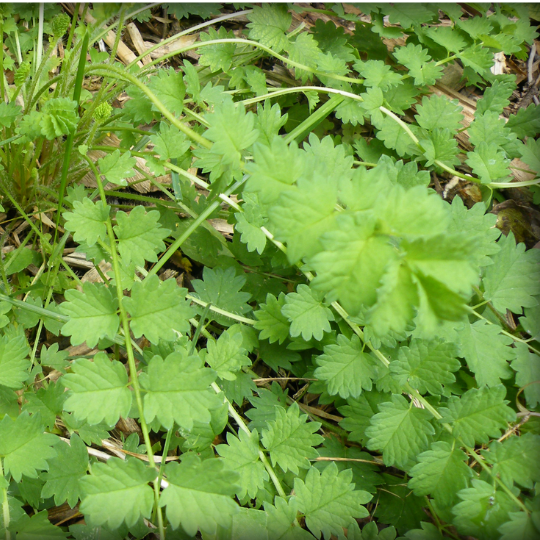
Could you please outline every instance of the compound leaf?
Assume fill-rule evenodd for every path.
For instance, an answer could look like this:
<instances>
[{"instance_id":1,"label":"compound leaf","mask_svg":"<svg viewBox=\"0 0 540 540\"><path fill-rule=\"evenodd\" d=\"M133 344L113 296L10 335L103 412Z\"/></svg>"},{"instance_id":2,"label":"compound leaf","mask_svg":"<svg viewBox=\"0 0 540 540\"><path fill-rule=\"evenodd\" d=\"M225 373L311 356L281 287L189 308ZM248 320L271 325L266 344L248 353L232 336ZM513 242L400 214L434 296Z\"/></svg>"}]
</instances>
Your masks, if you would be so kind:
<instances>
[{"instance_id":1,"label":"compound leaf","mask_svg":"<svg viewBox=\"0 0 540 540\"><path fill-rule=\"evenodd\" d=\"M426 130L433 130L437 128L448 129L452 132L456 131L460 128L460 124L463 119L463 115L461 114L462 108L456 101L451 101L442 96L433 95L429 97L424 96L422 100L422 105L417 106L418 113L415 117L419 125Z\"/></svg>"},{"instance_id":2,"label":"compound leaf","mask_svg":"<svg viewBox=\"0 0 540 540\"><path fill-rule=\"evenodd\" d=\"M86 242L87 246L92 246L99 240L105 240L107 235L105 222L109 216L110 208L108 205L104 205L101 200L94 204L89 198L84 198L82 202L78 201L73 201L74 212L64 212L63 216L66 219L65 228L74 233L73 237L76 242Z\"/></svg>"},{"instance_id":3,"label":"compound leaf","mask_svg":"<svg viewBox=\"0 0 540 540\"><path fill-rule=\"evenodd\" d=\"M105 177L110 182L117 185L126 186L127 184L126 179L132 176L136 173L132 168L136 163L136 159L132 157L129 151L122 153L117 148L114 152L102 158L98 159L98 163L100 171Z\"/></svg>"},{"instance_id":4,"label":"compound leaf","mask_svg":"<svg viewBox=\"0 0 540 540\"><path fill-rule=\"evenodd\" d=\"M502 178L508 178L509 172L508 166L509 162L503 151L499 151L499 146L494 143L481 142L473 152L468 152L467 164L471 167L474 173L479 176L482 183L488 184Z\"/></svg>"},{"instance_id":5,"label":"compound leaf","mask_svg":"<svg viewBox=\"0 0 540 540\"><path fill-rule=\"evenodd\" d=\"M266 303L258 305L260 309L254 312L257 321L254 325L254 328L260 331L259 339L268 339L270 343L278 341L281 345L289 336L289 330L290 324L287 318L280 312L285 304L285 293L280 293L278 298L268 292L266 299Z\"/></svg>"},{"instance_id":6,"label":"compound leaf","mask_svg":"<svg viewBox=\"0 0 540 540\"><path fill-rule=\"evenodd\" d=\"M208 341L206 350L201 351L201 359L206 363L216 372L219 378L233 381L236 377L235 373L241 370L242 367L251 365L251 361L247 355L247 351L242 346L243 339L242 334L238 333L233 335L228 331L224 331L217 340Z\"/></svg>"},{"instance_id":7,"label":"compound leaf","mask_svg":"<svg viewBox=\"0 0 540 540\"><path fill-rule=\"evenodd\" d=\"M27 358L30 351L24 332L20 332L15 335L4 335L0 337L0 385L10 388L17 389L21 389L28 376L28 370L31 361Z\"/></svg>"},{"instance_id":8,"label":"compound leaf","mask_svg":"<svg viewBox=\"0 0 540 540\"><path fill-rule=\"evenodd\" d=\"M532 103L526 108L519 108L516 114L509 117L506 127L508 128L520 138L529 137L535 137L540 131L540 110L536 104Z\"/></svg>"},{"instance_id":9,"label":"compound leaf","mask_svg":"<svg viewBox=\"0 0 540 540\"><path fill-rule=\"evenodd\" d=\"M251 22L247 25L249 29L249 38L259 42L264 45L279 53L287 47L289 39L286 34L292 22L292 18L285 4L264 4L260 7L258 6L254 7L253 12L247 16Z\"/></svg>"}]
</instances>

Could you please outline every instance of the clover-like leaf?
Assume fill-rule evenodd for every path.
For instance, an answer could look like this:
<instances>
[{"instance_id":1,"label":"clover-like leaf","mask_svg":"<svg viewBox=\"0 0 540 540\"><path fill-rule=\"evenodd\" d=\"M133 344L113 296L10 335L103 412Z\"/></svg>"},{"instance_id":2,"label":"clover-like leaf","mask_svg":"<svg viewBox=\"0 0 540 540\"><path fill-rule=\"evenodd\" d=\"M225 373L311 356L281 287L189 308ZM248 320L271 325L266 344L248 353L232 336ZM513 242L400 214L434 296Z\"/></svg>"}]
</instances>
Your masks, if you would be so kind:
<instances>
[{"instance_id":1,"label":"clover-like leaf","mask_svg":"<svg viewBox=\"0 0 540 540\"><path fill-rule=\"evenodd\" d=\"M132 168L136 163L135 158L131 157L130 151L122 152L118 149L108 155L97 160L100 171L106 178L110 182L114 184L125 186L127 185L126 179L132 176L136 173Z\"/></svg>"},{"instance_id":2,"label":"clover-like leaf","mask_svg":"<svg viewBox=\"0 0 540 540\"><path fill-rule=\"evenodd\" d=\"M74 232L74 240L79 243L85 241L88 246L92 246L99 240L105 240L106 236L106 221L110 212L110 207L103 204L101 200L94 204L89 198L84 198L82 202L76 200L73 204L74 212L64 212L63 216L66 220L65 227L68 231Z\"/></svg>"}]
</instances>

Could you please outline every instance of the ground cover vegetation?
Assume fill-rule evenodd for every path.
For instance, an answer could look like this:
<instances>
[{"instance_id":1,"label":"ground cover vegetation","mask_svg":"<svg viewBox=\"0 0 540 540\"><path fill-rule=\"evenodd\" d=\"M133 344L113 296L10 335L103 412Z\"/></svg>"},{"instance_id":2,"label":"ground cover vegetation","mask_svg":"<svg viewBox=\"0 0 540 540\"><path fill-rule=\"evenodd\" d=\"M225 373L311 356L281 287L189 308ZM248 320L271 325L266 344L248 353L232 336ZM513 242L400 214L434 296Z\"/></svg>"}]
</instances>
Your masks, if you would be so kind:
<instances>
[{"instance_id":1,"label":"ground cover vegetation","mask_svg":"<svg viewBox=\"0 0 540 540\"><path fill-rule=\"evenodd\" d=\"M121 4L0 4L0 248L0 536L5 539L100 538L308 539L419 540L470 537L481 540L532 540L540 536L540 310L538 228L539 130L536 8L521 4L379 4L375 5Z\"/></svg>"}]
</instances>

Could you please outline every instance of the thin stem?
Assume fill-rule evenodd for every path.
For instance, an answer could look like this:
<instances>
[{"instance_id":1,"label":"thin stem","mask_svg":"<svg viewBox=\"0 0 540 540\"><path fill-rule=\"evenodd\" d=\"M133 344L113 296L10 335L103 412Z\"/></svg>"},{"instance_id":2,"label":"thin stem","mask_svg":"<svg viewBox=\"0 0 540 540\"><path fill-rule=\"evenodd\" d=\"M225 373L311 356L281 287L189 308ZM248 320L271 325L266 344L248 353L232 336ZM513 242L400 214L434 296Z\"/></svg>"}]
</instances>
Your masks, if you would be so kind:
<instances>
[{"instance_id":1,"label":"thin stem","mask_svg":"<svg viewBox=\"0 0 540 540\"><path fill-rule=\"evenodd\" d=\"M238 321L242 323L251 325L255 324L256 320L246 318L241 316L221 309L216 306L214 306L210 303L205 302L195 297L190 294L186 294L186 298L194 303L195 303L209 309L214 312L224 316L231 319Z\"/></svg>"},{"instance_id":2,"label":"thin stem","mask_svg":"<svg viewBox=\"0 0 540 540\"><path fill-rule=\"evenodd\" d=\"M2 504L3 524L5 531L5 540L11 540L11 533L9 532L10 518L10 513L8 496L7 487L5 487L5 484L9 485L6 478L4 476L2 458L0 458L0 479L2 482L1 488L2 500Z\"/></svg>"},{"instance_id":3,"label":"thin stem","mask_svg":"<svg viewBox=\"0 0 540 540\"><path fill-rule=\"evenodd\" d=\"M152 468L156 468L148 427L145 420L143 402L138 379L137 368L134 355L127 313L123 304L123 291L121 283L121 276L120 263L116 246L116 242L113 230L110 215L106 221L107 231L111 248L111 253L116 285L116 293L119 306L119 314L125 339L125 345L128 359L128 363L130 374L130 378L136 401L141 429L146 448L149 463ZM154 483L154 490L156 511L158 519L158 524L160 536L160 540L165 540L165 534L162 513L158 503L160 490L160 486L157 482L157 477ZM107 202L105 193L99 172L94 164L90 159L85 157L95 176L101 199L105 206Z\"/></svg>"}]
</instances>

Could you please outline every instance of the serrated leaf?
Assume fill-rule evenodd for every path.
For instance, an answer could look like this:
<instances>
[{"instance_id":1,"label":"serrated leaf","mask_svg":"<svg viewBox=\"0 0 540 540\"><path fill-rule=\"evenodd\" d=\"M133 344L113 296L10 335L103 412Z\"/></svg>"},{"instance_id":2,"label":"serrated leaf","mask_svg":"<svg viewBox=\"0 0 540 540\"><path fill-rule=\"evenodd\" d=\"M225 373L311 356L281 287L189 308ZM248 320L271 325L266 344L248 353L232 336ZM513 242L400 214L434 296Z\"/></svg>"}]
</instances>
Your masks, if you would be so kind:
<instances>
[{"instance_id":1,"label":"serrated leaf","mask_svg":"<svg viewBox=\"0 0 540 540\"><path fill-rule=\"evenodd\" d=\"M133 283L131 297L124 297L123 302L126 309L131 316L130 325L135 337L139 339L143 334L152 343L157 344L159 340L174 341L178 335L174 331L184 334L190 331L189 319L193 316L193 312L185 298L187 290L179 287L174 279L161 281L157 276L153 275L148 277L142 282Z\"/></svg>"},{"instance_id":2,"label":"serrated leaf","mask_svg":"<svg viewBox=\"0 0 540 540\"><path fill-rule=\"evenodd\" d=\"M378 60L368 60L366 61L357 61L354 65L355 68L365 79L364 85L370 87L378 87L383 91L385 91L392 87L400 84L402 77L400 74L393 71L391 67Z\"/></svg>"},{"instance_id":3,"label":"serrated leaf","mask_svg":"<svg viewBox=\"0 0 540 540\"><path fill-rule=\"evenodd\" d=\"M481 115L488 111L492 111L498 114L502 113L505 107L509 105L509 99L516 85L508 81L503 81L495 80L491 86L485 90L482 98L477 101L476 107L476 114Z\"/></svg>"},{"instance_id":4,"label":"serrated leaf","mask_svg":"<svg viewBox=\"0 0 540 540\"><path fill-rule=\"evenodd\" d=\"M175 529L181 524L183 529L191 536L195 536L198 529L207 534L215 534L219 525L225 529L230 529L232 525L232 517L239 512L239 508L232 498L237 489L238 473L227 468L221 459L212 458L201 461L199 457L192 454L185 454L180 464L176 463L168 464L165 469L169 485L161 494L159 506L166 506L167 518Z\"/></svg>"},{"instance_id":5,"label":"serrated leaf","mask_svg":"<svg viewBox=\"0 0 540 540\"><path fill-rule=\"evenodd\" d=\"M502 334L499 325L488 325L486 321L480 320L472 324L466 323L458 332L459 339L460 355L465 358L470 369L475 374L478 385L496 386L501 383L501 379L509 379L512 373L507 362L515 357L515 351L509 347L513 342L512 338Z\"/></svg>"},{"instance_id":6,"label":"serrated leaf","mask_svg":"<svg viewBox=\"0 0 540 540\"><path fill-rule=\"evenodd\" d=\"M540 291L539 283L540 279L540 253L536 250L526 251L525 243L516 244L514 236L511 231L507 236L502 235L499 241L500 251L492 257L494 264L486 268L483 281L485 289L484 298L492 302L495 308L504 313L508 309L517 314L521 313L522 307L535 307L538 302L535 297Z\"/></svg>"},{"instance_id":7,"label":"serrated leaf","mask_svg":"<svg viewBox=\"0 0 540 540\"><path fill-rule=\"evenodd\" d=\"M435 83L437 79L441 77L443 73L441 66L437 66L434 61L430 61L431 57L426 50L420 45L415 45L411 43L404 47L400 47L394 50L394 55L400 63L409 69L409 73L414 79L415 85L431 85Z\"/></svg>"},{"instance_id":8,"label":"serrated leaf","mask_svg":"<svg viewBox=\"0 0 540 540\"><path fill-rule=\"evenodd\" d=\"M63 383L70 391L67 399L64 404L64 410L74 413L77 419L86 420L88 424L93 425L104 421L110 426L115 425L121 416L128 417L132 401L132 394L128 387L128 375L123 364L115 360L110 361L105 353L97 353L92 361L83 358L73 363L72 369L73 373L65 374L62 379Z\"/></svg>"},{"instance_id":9,"label":"serrated leaf","mask_svg":"<svg viewBox=\"0 0 540 540\"><path fill-rule=\"evenodd\" d=\"M492 485L479 479L473 479L471 488L462 489L457 495L463 501L452 508L452 512L455 516L453 522L457 529L462 534L473 535L480 540L489 540L493 538L499 538L497 528L507 521L509 512L518 511L518 505L505 492L499 491Z\"/></svg>"},{"instance_id":10,"label":"serrated leaf","mask_svg":"<svg viewBox=\"0 0 540 540\"><path fill-rule=\"evenodd\" d=\"M248 15L250 22L247 26L250 29L248 34L250 39L257 41L278 53L287 47L289 41L286 33L291 25L292 17L288 11L287 5L281 4L263 4L261 7L255 6L253 12Z\"/></svg>"},{"instance_id":11,"label":"serrated leaf","mask_svg":"<svg viewBox=\"0 0 540 540\"><path fill-rule=\"evenodd\" d=\"M520 138L536 136L540 131L540 109L536 104L532 103L526 108L519 108L516 114L509 117L506 127L508 128Z\"/></svg>"},{"instance_id":12,"label":"serrated leaf","mask_svg":"<svg viewBox=\"0 0 540 540\"><path fill-rule=\"evenodd\" d=\"M307 531L299 526L297 521L298 507L297 502L295 498L290 498L288 502L280 497L275 497L274 501L275 507L265 501L264 508L268 516L267 521L268 539L293 540L312 540L313 536Z\"/></svg>"},{"instance_id":13,"label":"serrated leaf","mask_svg":"<svg viewBox=\"0 0 540 540\"><path fill-rule=\"evenodd\" d=\"M461 489L468 487L468 480L474 474L465 462L467 458L466 454L455 445L440 441L432 444L431 449L420 454L417 458L418 462L410 471L411 479L408 484L417 496L423 496L430 495L434 497L444 506L450 505L455 501L457 492Z\"/></svg>"},{"instance_id":14,"label":"serrated leaf","mask_svg":"<svg viewBox=\"0 0 540 540\"><path fill-rule=\"evenodd\" d=\"M89 246L93 246L99 240L105 240L107 236L106 225L105 223L109 216L110 210L110 206L104 205L101 200L94 204L89 198L84 198L82 202L76 201L73 202L74 212L64 212L62 216L66 219L65 228L74 233L73 238L77 243L84 242Z\"/></svg>"},{"instance_id":15,"label":"serrated leaf","mask_svg":"<svg viewBox=\"0 0 540 540\"><path fill-rule=\"evenodd\" d=\"M45 482L40 496L45 499L54 496L55 505L59 506L67 501L71 508L75 506L81 495L79 480L86 475L88 466L88 455L87 448L78 435L73 434L70 439L70 444L61 441L55 448L58 455L49 462L49 471L42 476Z\"/></svg>"},{"instance_id":16,"label":"serrated leaf","mask_svg":"<svg viewBox=\"0 0 540 540\"><path fill-rule=\"evenodd\" d=\"M442 392L442 385L456 382L453 373L462 366L457 358L457 349L454 344L438 340L429 341L413 339L408 347L400 346L398 360L390 363L390 371L399 384L403 386L406 382L423 394L427 392L439 396Z\"/></svg>"},{"instance_id":17,"label":"serrated leaf","mask_svg":"<svg viewBox=\"0 0 540 540\"><path fill-rule=\"evenodd\" d=\"M242 346L243 338L241 334L236 334L232 335L229 331L224 331L217 340L212 341L208 341L206 350L202 351L201 356L202 360L208 364L217 374L220 379L234 380L236 377L235 373L241 370L242 367L251 365L251 361L247 355L247 351Z\"/></svg>"},{"instance_id":18,"label":"serrated leaf","mask_svg":"<svg viewBox=\"0 0 540 540\"><path fill-rule=\"evenodd\" d=\"M182 113L184 106L183 102L185 94L185 87L182 74L181 72L177 72L171 67L168 71L164 69L160 69L157 75L150 78L148 86L155 94L160 101L165 105L168 110L179 115Z\"/></svg>"},{"instance_id":19,"label":"serrated leaf","mask_svg":"<svg viewBox=\"0 0 540 540\"><path fill-rule=\"evenodd\" d=\"M442 416L441 422L452 424L454 438L461 439L467 446L474 446L475 442L482 443L488 442L490 437L498 437L501 430L505 428L507 423L515 420L515 412L507 405L508 401L504 400L506 390L504 386L500 385L489 388L484 387L479 389L474 388L468 391L459 398L454 396L450 397L445 407L441 407L439 411Z\"/></svg>"},{"instance_id":20,"label":"serrated leaf","mask_svg":"<svg viewBox=\"0 0 540 540\"><path fill-rule=\"evenodd\" d=\"M457 56L465 66L472 68L476 73L481 74L485 71L490 69L494 63L493 54L489 49L483 48L481 44L477 44L469 47L457 54Z\"/></svg>"},{"instance_id":21,"label":"serrated leaf","mask_svg":"<svg viewBox=\"0 0 540 540\"><path fill-rule=\"evenodd\" d=\"M90 526L106 525L111 529L117 529L125 522L128 527L134 525L142 518L150 518L154 499L153 489L147 484L155 479L157 471L145 465L142 461L135 459L125 461L114 457L103 463L97 463L92 466L91 474L80 479L80 489L84 492L80 508Z\"/></svg>"},{"instance_id":22,"label":"serrated leaf","mask_svg":"<svg viewBox=\"0 0 540 540\"><path fill-rule=\"evenodd\" d=\"M31 392L24 393L24 397L27 402L23 405L23 409L31 414L39 413L45 426L51 431L54 427L57 418L62 412L64 403L66 396L63 385L58 382L48 384L50 386L38 389L35 393Z\"/></svg>"},{"instance_id":23,"label":"serrated leaf","mask_svg":"<svg viewBox=\"0 0 540 540\"><path fill-rule=\"evenodd\" d=\"M150 139L154 145L154 150L159 156L161 160L175 159L180 158L186 153L190 146L190 144L185 135L174 126L161 121L160 126L160 131L151 135Z\"/></svg>"},{"instance_id":24,"label":"serrated leaf","mask_svg":"<svg viewBox=\"0 0 540 540\"><path fill-rule=\"evenodd\" d=\"M189 431L193 428L194 421L209 423L211 419L210 410L220 407L223 401L209 387L216 377L216 373L205 367L198 356L188 356L186 350L175 352L167 356L164 361L160 356L154 356L150 361L146 372L142 373L139 378L141 386L146 392L144 399L144 410L146 422L151 423L156 417L165 429L171 429L174 422L183 428Z\"/></svg>"},{"instance_id":25,"label":"serrated leaf","mask_svg":"<svg viewBox=\"0 0 540 540\"><path fill-rule=\"evenodd\" d=\"M304 481L295 477L294 484L295 497L299 509L305 516L307 528L318 538L322 535L328 540L332 534L338 535L356 518L362 518L368 515L367 510L362 506L371 500L371 494L361 490L354 490L354 484L351 483L352 471L348 470L339 472L335 464L331 463L321 474L315 467L310 468Z\"/></svg>"},{"instance_id":26,"label":"serrated leaf","mask_svg":"<svg viewBox=\"0 0 540 540\"><path fill-rule=\"evenodd\" d=\"M137 206L128 214L119 210L116 216L117 224L114 228L115 233L118 239L118 249L125 265L133 262L136 266L144 266L146 260L152 262L157 262L157 253L164 250L166 246L163 241L171 232L169 229L162 228L159 222L160 215L158 211L154 210L147 212L143 206Z\"/></svg>"},{"instance_id":27,"label":"serrated leaf","mask_svg":"<svg viewBox=\"0 0 540 540\"><path fill-rule=\"evenodd\" d=\"M254 312L257 321L254 325L254 328L260 331L259 339L268 339L270 343L278 342L281 345L289 336L289 330L290 324L287 318L280 312L285 304L285 293L280 293L278 298L268 293L266 299L266 303L258 305L260 309Z\"/></svg>"},{"instance_id":28,"label":"serrated leaf","mask_svg":"<svg viewBox=\"0 0 540 540\"><path fill-rule=\"evenodd\" d=\"M17 389L21 389L28 376L28 370L30 366L30 360L27 359L30 350L24 333L21 332L15 335L4 335L0 337L0 385L10 388Z\"/></svg>"},{"instance_id":29,"label":"serrated leaf","mask_svg":"<svg viewBox=\"0 0 540 540\"><path fill-rule=\"evenodd\" d=\"M42 114L40 124L42 134L49 140L72 133L76 128L78 121L78 117L76 111L77 103L69 98L54 98L47 101L44 105L41 111Z\"/></svg>"},{"instance_id":30,"label":"serrated leaf","mask_svg":"<svg viewBox=\"0 0 540 540\"><path fill-rule=\"evenodd\" d=\"M216 447L216 451L223 459L225 466L231 470L236 471L239 475L238 486L236 494L240 500L247 495L251 498L255 498L259 490L264 487L264 482L270 480L262 462L259 460L259 436L256 429L249 435L240 429L237 438L229 432L227 435L227 444L221 444Z\"/></svg>"},{"instance_id":31,"label":"serrated leaf","mask_svg":"<svg viewBox=\"0 0 540 540\"><path fill-rule=\"evenodd\" d=\"M302 174L305 167L305 155L300 151L295 143L287 144L282 137L274 136L269 146L258 143L254 144L253 152L254 162L248 162L246 168L251 174L245 185L245 191L257 193L261 203L267 205L276 201L282 191L290 190L290 186L295 183Z\"/></svg>"},{"instance_id":32,"label":"serrated leaf","mask_svg":"<svg viewBox=\"0 0 540 540\"><path fill-rule=\"evenodd\" d=\"M509 130L505 125L504 119L500 118L499 114L493 111L486 111L483 115L476 115L475 120L471 123L468 129L469 139L470 143L474 146L478 146L483 142L489 145L494 144L501 147L505 147L508 143L517 139L516 135Z\"/></svg>"},{"instance_id":33,"label":"serrated leaf","mask_svg":"<svg viewBox=\"0 0 540 540\"><path fill-rule=\"evenodd\" d=\"M417 3L405 3L401 4L392 4L384 6L384 13L389 16L390 23L395 24L399 24L404 28L410 28L414 26L418 26L424 23L432 21L434 17L434 12L425 4Z\"/></svg>"},{"instance_id":34,"label":"serrated leaf","mask_svg":"<svg viewBox=\"0 0 540 540\"><path fill-rule=\"evenodd\" d=\"M251 252L256 251L260 254L262 254L266 246L267 237L260 228L266 224L267 219L263 214L260 207L257 203L259 198L253 195L245 194L243 198L248 199L243 206L244 213L235 213L236 222L235 229L241 233L241 241L247 245L247 250ZM253 202L247 202L253 200Z\"/></svg>"},{"instance_id":35,"label":"serrated leaf","mask_svg":"<svg viewBox=\"0 0 540 540\"><path fill-rule=\"evenodd\" d=\"M289 58L293 61L313 69L317 69L319 58L322 52L319 48L317 42L312 35L306 32L302 32L296 36L296 39L288 44L287 52L289 53ZM312 74L300 68L295 67L295 76L301 80L304 85L307 80L312 78Z\"/></svg>"},{"instance_id":36,"label":"serrated leaf","mask_svg":"<svg viewBox=\"0 0 540 540\"><path fill-rule=\"evenodd\" d=\"M540 381L540 356L529 351L527 344L517 342L515 346L516 359L512 361L511 367L516 371L516 384L521 388L525 388L523 390L528 407L532 409L536 407L540 401L540 384L536 381Z\"/></svg>"},{"instance_id":37,"label":"serrated leaf","mask_svg":"<svg viewBox=\"0 0 540 540\"><path fill-rule=\"evenodd\" d=\"M25 514L15 523L16 537L19 540L55 540L67 538L67 534L59 527L52 524L49 520L47 509L30 516Z\"/></svg>"},{"instance_id":38,"label":"serrated leaf","mask_svg":"<svg viewBox=\"0 0 540 540\"><path fill-rule=\"evenodd\" d=\"M323 355L317 357L316 361L319 366L313 374L317 379L326 381L328 393L332 395L339 394L342 398L357 397L365 390L370 391L372 387L372 382L377 373L374 360L367 352L363 352L363 345L357 336L353 335L351 340L341 334L337 338L337 344L325 346Z\"/></svg>"},{"instance_id":39,"label":"serrated leaf","mask_svg":"<svg viewBox=\"0 0 540 540\"><path fill-rule=\"evenodd\" d=\"M389 117L385 117L375 124L378 130L376 137L383 142L386 148L394 150L401 157L413 155L416 152L416 148L409 135L399 124Z\"/></svg>"},{"instance_id":40,"label":"serrated leaf","mask_svg":"<svg viewBox=\"0 0 540 540\"><path fill-rule=\"evenodd\" d=\"M380 412L371 418L371 425L366 431L366 435L369 439L367 447L372 450L382 450L384 463L389 466L394 464L404 467L411 463L417 454L427 448L435 431L430 422L431 414L426 410L415 407L413 402L408 402L402 395L393 395L391 402L384 402L379 405Z\"/></svg>"},{"instance_id":41,"label":"serrated leaf","mask_svg":"<svg viewBox=\"0 0 540 540\"><path fill-rule=\"evenodd\" d=\"M131 121L136 125L143 124L147 124L158 118L160 114L154 111L152 102L148 98L146 94L142 90L135 86L128 86L126 92L131 99L125 102L123 109L124 115L123 119ZM125 177L131 176L135 173L132 172ZM135 163L129 165L130 167Z\"/></svg>"},{"instance_id":42,"label":"serrated leaf","mask_svg":"<svg viewBox=\"0 0 540 540\"><path fill-rule=\"evenodd\" d=\"M333 228L336 215L334 208L337 201L337 187L333 178L316 174L309 179L299 179L296 189L288 190L280 196L277 202L269 211L270 219L274 226L275 234L278 240L287 242L287 257L291 263L295 263L304 258L312 256L320 250L321 246L318 239L323 232Z\"/></svg>"},{"instance_id":43,"label":"serrated leaf","mask_svg":"<svg viewBox=\"0 0 540 540\"><path fill-rule=\"evenodd\" d=\"M0 125L4 127L9 128L14 122L16 118L21 112L22 108L14 103L6 103L3 99L0 105Z\"/></svg>"},{"instance_id":44,"label":"serrated leaf","mask_svg":"<svg viewBox=\"0 0 540 540\"><path fill-rule=\"evenodd\" d=\"M299 474L299 468L310 468L309 460L318 457L318 453L313 447L322 442L322 437L314 432L319 430L321 424L316 422L307 422L307 415L300 415L298 405L294 404L286 410L280 407L275 408L276 419L269 422L267 428L263 430L261 441L269 453L273 465L278 464L286 473L289 469L295 474Z\"/></svg>"},{"instance_id":45,"label":"serrated leaf","mask_svg":"<svg viewBox=\"0 0 540 540\"><path fill-rule=\"evenodd\" d=\"M222 44L208 45L201 48L201 56L198 63L203 66L209 66L212 72L220 70L228 71L233 63L233 59L236 49L236 43L220 43ZM236 37L232 31L227 31L222 25L217 32L213 27L209 28L208 33L201 33L200 38L201 42L212 41L222 39L233 39Z\"/></svg>"},{"instance_id":46,"label":"serrated leaf","mask_svg":"<svg viewBox=\"0 0 540 540\"><path fill-rule=\"evenodd\" d=\"M457 131L460 127L463 116L461 112L463 109L457 101L452 101L442 96L433 95L429 97L424 96L422 100L422 104L417 106L417 114L415 117L419 125L426 130L433 130L437 128L448 129L452 132Z\"/></svg>"},{"instance_id":47,"label":"serrated leaf","mask_svg":"<svg viewBox=\"0 0 540 540\"><path fill-rule=\"evenodd\" d=\"M428 27L425 31L427 36L429 36L432 40L446 48L448 52L456 53L463 49L466 45L466 42L460 34L454 28L447 26L437 26L435 27Z\"/></svg>"},{"instance_id":48,"label":"serrated leaf","mask_svg":"<svg viewBox=\"0 0 540 540\"><path fill-rule=\"evenodd\" d=\"M62 303L59 308L62 313L69 316L70 320L62 326L62 335L71 336L71 343L76 346L86 341L88 347L94 347L100 339L105 337L114 338L119 328L119 318L117 314L118 304L117 299L110 290L102 284L97 284L86 282L83 286L83 291L73 290L65 290L65 297L67 301Z\"/></svg>"},{"instance_id":49,"label":"serrated leaf","mask_svg":"<svg viewBox=\"0 0 540 540\"><path fill-rule=\"evenodd\" d=\"M540 480L540 436L529 432L518 437L514 436L502 442L495 441L490 444L489 451L482 451L482 453L488 463L492 465L493 474L498 475L505 484L510 486L514 482L528 489L532 489L534 484Z\"/></svg>"},{"instance_id":50,"label":"serrated leaf","mask_svg":"<svg viewBox=\"0 0 540 540\"><path fill-rule=\"evenodd\" d=\"M31 416L26 412L22 412L14 419L7 415L0 421L0 458L3 458L4 475L10 474L16 482L20 482L23 475L32 478L38 478L38 471L48 469L48 461L56 456L56 452L53 447L58 440L54 435L43 432L44 428L39 414Z\"/></svg>"},{"instance_id":51,"label":"serrated leaf","mask_svg":"<svg viewBox=\"0 0 540 540\"><path fill-rule=\"evenodd\" d=\"M251 421L248 428L253 429L261 430L268 427L268 422L275 420L276 416L276 406L286 408L286 394L275 381L269 390L260 387L256 390L258 397L249 397L248 400L254 407L246 411L246 415Z\"/></svg>"},{"instance_id":52,"label":"serrated leaf","mask_svg":"<svg viewBox=\"0 0 540 540\"><path fill-rule=\"evenodd\" d=\"M132 168L136 163L136 159L127 151L122 153L118 148L114 152L102 158L98 159L99 170L104 175L108 182L118 185L125 186L127 185L126 179L132 176L136 173Z\"/></svg>"},{"instance_id":53,"label":"serrated leaf","mask_svg":"<svg viewBox=\"0 0 540 540\"><path fill-rule=\"evenodd\" d=\"M526 145L520 147L520 152L522 157L521 160L529 166L533 171L537 173L537 176L540 176L540 142L530 137L527 140Z\"/></svg>"},{"instance_id":54,"label":"serrated leaf","mask_svg":"<svg viewBox=\"0 0 540 540\"><path fill-rule=\"evenodd\" d=\"M509 520L498 527L498 532L502 534L499 540L536 540L540 532L540 527L538 523L538 519L533 515L521 511L519 512L509 512L508 515Z\"/></svg>"},{"instance_id":55,"label":"serrated leaf","mask_svg":"<svg viewBox=\"0 0 540 540\"><path fill-rule=\"evenodd\" d=\"M313 337L319 341L323 338L324 332L331 332L330 321L334 321L334 316L331 310L322 303L322 295L310 288L308 285L300 284L297 288L297 292L287 294L285 298L285 304L281 311L284 316L286 316L291 323L290 330L290 336L295 337L301 335L304 340L308 340Z\"/></svg>"},{"instance_id":56,"label":"serrated leaf","mask_svg":"<svg viewBox=\"0 0 540 540\"><path fill-rule=\"evenodd\" d=\"M240 292L246 281L245 275L236 275L234 268L230 267L226 269L219 267L212 269L205 267L203 270L203 280L193 280L191 283L201 300L237 315L245 315L253 309L246 303L251 297L251 293ZM226 317L209 311L208 316L219 323L226 326L230 326L233 322Z\"/></svg>"},{"instance_id":57,"label":"serrated leaf","mask_svg":"<svg viewBox=\"0 0 540 540\"><path fill-rule=\"evenodd\" d=\"M468 159L466 161L476 175L478 175L482 183L488 184L499 179L505 179L509 177L509 161L506 157L504 152L500 151L498 146L494 143L481 142L473 152L467 152Z\"/></svg>"},{"instance_id":58,"label":"serrated leaf","mask_svg":"<svg viewBox=\"0 0 540 540\"><path fill-rule=\"evenodd\" d=\"M424 155L427 159L426 166L430 166L434 165L436 160L442 162L448 166L454 166L461 163L457 155L459 151L457 141L453 136L449 129L436 128L428 135L429 139L422 139L419 141L424 149Z\"/></svg>"}]
</instances>

